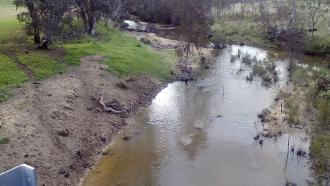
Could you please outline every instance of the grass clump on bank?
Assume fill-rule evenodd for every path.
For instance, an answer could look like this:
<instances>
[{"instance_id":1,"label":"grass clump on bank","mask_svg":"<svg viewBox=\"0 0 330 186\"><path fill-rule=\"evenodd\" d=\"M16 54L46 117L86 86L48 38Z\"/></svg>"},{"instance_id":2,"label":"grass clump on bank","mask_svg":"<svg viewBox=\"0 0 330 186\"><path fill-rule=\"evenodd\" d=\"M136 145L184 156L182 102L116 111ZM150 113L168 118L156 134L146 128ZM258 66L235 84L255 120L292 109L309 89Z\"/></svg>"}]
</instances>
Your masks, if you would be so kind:
<instances>
[{"instance_id":1,"label":"grass clump on bank","mask_svg":"<svg viewBox=\"0 0 330 186\"><path fill-rule=\"evenodd\" d=\"M285 104L285 106L287 109L286 114L287 112L288 118L288 122L291 124L298 125L300 123L299 114L299 107L298 102L297 104L293 98L288 98L284 100Z\"/></svg>"},{"instance_id":2,"label":"grass clump on bank","mask_svg":"<svg viewBox=\"0 0 330 186\"><path fill-rule=\"evenodd\" d=\"M311 146L311 151L313 154L315 160L314 163L315 168L316 166L316 171L321 175L325 173L329 173L330 169L329 170L330 162L330 133L319 133L316 135L313 136Z\"/></svg>"},{"instance_id":3,"label":"grass clump on bank","mask_svg":"<svg viewBox=\"0 0 330 186\"><path fill-rule=\"evenodd\" d=\"M10 139L6 137L1 137L0 135L0 145L9 144L10 143Z\"/></svg>"},{"instance_id":4,"label":"grass clump on bank","mask_svg":"<svg viewBox=\"0 0 330 186\"><path fill-rule=\"evenodd\" d=\"M321 69L315 70L308 67L294 66L292 76L292 81L297 90L304 92L305 102L306 102L303 115L306 116L302 119L306 120L310 120L312 132L311 134L312 138L310 147L310 151L313 159L313 165L317 175L321 177L320 181L321 180L325 180L330 178L330 81L329 70L325 69ZM296 119L295 108L300 105L292 106L289 112L289 120L291 111L292 119L294 122ZM294 101L295 98L291 96L291 97L287 99L291 99ZM298 104L303 104L301 103L295 103ZM322 181L320 183L322 186Z\"/></svg>"},{"instance_id":5,"label":"grass clump on bank","mask_svg":"<svg viewBox=\"0 0 330 186\"><path fill-rule=\"evenodd\" d=\"M157 78L161 80L165 80L169 78L171 74L172 66L173 62L175 59L174 51L158 52L152 50L144 44L134 38L128 36L113 28L101 26L98 27L98 35L95 37L90 37L88 36L75 42L69 43L65 43L63 46L67 54L65 58L65 61L70 64L79 64L79 58L90 55L101 55L105 57L104 63L108 66L110 71L117 73L120 76L147 74Z\"/></svg>"},{"instance_id":6,"label":"grass clump on bank","mask_svg":"<svg viewBox=\"0 0 330 186\"><path fill-rule=\"evenodd\" d=\"M18 54L18 58L22 64L26 65L30 70L32 70L37 80L42 80L50 76L58 73L63 71L64 69L64 65L57 61L57 60L50 57L49 56L36 53L30 53L28 54Z\"/></svg>"}]
</instances>

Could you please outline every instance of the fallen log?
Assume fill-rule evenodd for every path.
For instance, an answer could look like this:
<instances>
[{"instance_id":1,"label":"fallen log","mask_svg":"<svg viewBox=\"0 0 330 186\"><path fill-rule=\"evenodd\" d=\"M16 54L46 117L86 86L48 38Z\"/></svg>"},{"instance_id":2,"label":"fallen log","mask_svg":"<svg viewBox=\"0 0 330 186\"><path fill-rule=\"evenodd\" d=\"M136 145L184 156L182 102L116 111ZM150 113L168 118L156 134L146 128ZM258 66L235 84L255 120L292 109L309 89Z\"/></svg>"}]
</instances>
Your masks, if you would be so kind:
<instances>
[{"instance_id":1,"label":"fallen log","mask_svg":"<svg viewBox=\"0 0 330 186\"><path fill-rule=\"evenodd\" d=\"M100 94L100 97L99 102L102 107L103 107L103 111L108 112L110 112L116 114L121 114L125 112L126 111L121 110L117 110L113 108L107 106L105 102L104 103L104 98L102 94Z\"/></svg>"}]
</instances>

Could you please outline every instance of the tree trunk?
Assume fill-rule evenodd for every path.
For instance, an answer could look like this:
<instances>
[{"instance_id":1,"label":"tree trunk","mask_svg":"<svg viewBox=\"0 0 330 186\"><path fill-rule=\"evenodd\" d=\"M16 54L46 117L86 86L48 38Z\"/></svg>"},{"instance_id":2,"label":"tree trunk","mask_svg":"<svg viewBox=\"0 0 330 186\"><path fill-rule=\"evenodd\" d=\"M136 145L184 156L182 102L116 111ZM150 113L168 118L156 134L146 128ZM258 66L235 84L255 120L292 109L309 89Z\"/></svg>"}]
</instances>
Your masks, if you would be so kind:
<instances>
[{"instance_id":1,"label":"tree trunk","mask_svg":"<svg viewBox=\"0 0 330 186\"><path fill-rule=\"evenodd\" d=\"M40 34L40 31L36 23L33 23L33 31L34 41L37 45L38 44L41 42Z\"/></svg>"},{"instance_id":2,"label":"tree trunk","mask_svg":"<svg viewBox=\"0 0 330 186\"><path fill-rule=\"evenodd\" d=\"M84 10L80 10L81 18L83 22L85 32L88 33L89 31L89 26L87 16L85 11Z\"/></svg>"},{"instance_id":3,"label":"tree trunk","mask_svg":"<svg viewBox=\"0 0 330 186\"><path fill-rule=\"evenodd\" d=\"M91 16L89 19L89 25L88 34L93 35L95 35L97 20L96 22L96 17L95 16Z\"/></svg>"}]
</instances>

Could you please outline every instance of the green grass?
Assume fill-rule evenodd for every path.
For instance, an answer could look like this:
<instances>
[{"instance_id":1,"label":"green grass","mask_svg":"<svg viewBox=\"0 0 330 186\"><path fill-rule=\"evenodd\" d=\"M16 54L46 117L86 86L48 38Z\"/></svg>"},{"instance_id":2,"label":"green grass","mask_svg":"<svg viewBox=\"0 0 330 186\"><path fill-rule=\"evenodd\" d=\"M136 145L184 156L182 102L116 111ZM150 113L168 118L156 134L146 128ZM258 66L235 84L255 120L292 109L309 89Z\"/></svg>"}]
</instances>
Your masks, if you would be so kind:
<instances>
[{"instance_id":1,"label":"green grass","mask_svg":"<svg viewBox=\"0 0 330 186\"><path fill-rule=\"evenodd\" d=\"M0 6L7 5L13 5L14 0L1 0L0 2Z\"/></svg>"},{"instance_id":2,"label":"green grass","mask_svg":"<svg viewBox=\"0 0 330 186\"><path fill-rule=\"evenodd\" d=\"M63 64L52 58L46 55L37 53L31 53L27 54L18 54L18 58L22 64L26 65L28 68L32 70L37 80L42 80L50 76L58 73L63 71L64 69L64 64Z\"/></svg>"},{"instance_id":3,"label":"green grass","mask_svg":"<svg viewBox=\"0 0 330 186\"><path fill-rule=\"evenodd\" d=\"M0 53L0 103L6 101L10 96L9 89L16 87L21 85L28 80L28 79L25 73L18 68L13 60L6 56Z\"/></svg>"},{"instance_id":4,"label":"green grass","mask_svg":"<svg viewBox=\"0 0 330 186\"><path fill-rule=\"evenodd\" d=\"M10 139L6 137L1 137L0 135L0 145L9 144L10 143Z\"/></svg>"},{"instance_id":5,"label":"green grass","mask_svg":"<svg viewBox=\"0 0 330 186\"><path fill-rule=\"evenodd\" d=\"M214 34L214 40L220 39L225 40L230 43L236 43L243 42L247 44L263 47L270 48L280 48L280 43L276 42L272 42L267 39L266 31L264 27L259 20L251 16L246 15L242 17L238 15L228 15L221 18L221 20L217 19L212 27ZM321 19L317 25L318 30L314 33L314 37L308 32L305 44L305 51L310 53L314 53L317 55L321 55L330 54L330 38L329 36L330 32L330 28L326 25L330 25L330 13Z\"/></svg>"},{"instance_id":6,"label":"green grass","mask_svg":"<svg viewBox=\"0 0 330 186\"><path fill-rule=\"evenodd\" d=\"M271 43L267 40L263 38L265 38L265 34L264 32L265 30L261 24L256 20L251 17L247 17L243 18L224 18L220 20L216 20L213 26L212 25L212 29L214 33L214 40L223 39L230 43L236 43L243 42L247 44L259 46L272 47L276 44L275 43Z\"/></svg>"},{"instance_id":7,"label":"green grass","mask_svg":"<svg viewBox=\"0 0 330 186\"><path fill-rule=\"evenodd\" d=\"M15 18L17 14L23 10L23 8L21 8L17 9L15 5L13 4L13 0L0 0L0 19L7 18Z\"/></svg>"},{"instance_id":8,"label":"green grass","mask_svg":"<svg viewBox=\"0 0 330 186\"><path fill-rule=\"evenodd\" d=\"M299 124L300 120L299 119L299 106L294 99L295 98L288 98L283 101L285 101L285 105L287 109L286 113L288 114L288 122L291 124L297 124L295 125Z\"/></svg>"},{"instance_id":9,"label":"green grass","mask_svg":"<svg viewBox=\"0 0 330 186\"><path fill-rule=\"evenodd\" d=\"M22 44L22 42L26 42L27 37L26 36L24 33L23 28L24 24L19 22L17 19L13 18L9 18L7 19L0 19L1 30L0 33L0 49L3 48L13 47L13 46Z\"/></svg>"},{"instance_id":10,"label":"green grass","mask_svg":"<svg viewBox=\"0 0 330 186\"><path fill-rule=\"evenodd\" d=\"M0 54L0 89L4 90L5 89L13 87L18 86L27 81L27 77L24 72L23 72L19 69L18 68L13 60L8 57L4 55Z\"/></svg>"},{"instance_id":11,"label":"green grass","mask_svg":"<svg viewBox=\"0 0 330 186\"><path fill-rule=\"evenodd\" d=\"M121 76L148 74L161 80L169 79L174 61L175 63L174 51L169 50L165 52L160 52L152 51L150 48L134 38L126 35L115 29L98 26L98 36L93 38L88 36L75 42L63 44L63 46L67 53L65 61L70 64L79 64L79 58L90 55L101 55L105 57L104 63L108 66L110 71L117 73L120 77Z\"/></svg>"}]
</instances>

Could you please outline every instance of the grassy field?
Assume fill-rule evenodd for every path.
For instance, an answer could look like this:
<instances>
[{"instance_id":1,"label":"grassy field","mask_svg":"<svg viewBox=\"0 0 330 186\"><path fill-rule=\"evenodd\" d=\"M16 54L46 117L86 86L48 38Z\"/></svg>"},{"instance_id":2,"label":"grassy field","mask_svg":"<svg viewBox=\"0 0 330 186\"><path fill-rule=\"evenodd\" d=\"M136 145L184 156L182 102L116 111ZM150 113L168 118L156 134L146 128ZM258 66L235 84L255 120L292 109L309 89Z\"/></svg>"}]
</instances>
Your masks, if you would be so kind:
<instances>
[{"instance_id":1,"label":"grassy field","mask_svg":"<svg viewBox=\"0 0 330 186\"><path fill-rule=\"evenodd\" d=\"M214 39L216 40L220 39L224 39L229 43L235 43L244 42L244 43L256 46L267 47L276 47L276 44L264 39L265 35L264 30L261 24L256 20L251 17L247 17L243 19L239 17L234 17L228 18L224 17L226 18L216 20L212 27L212 29L214 33Z\"/></svg>"}]
</instances>

